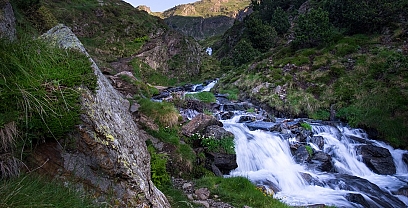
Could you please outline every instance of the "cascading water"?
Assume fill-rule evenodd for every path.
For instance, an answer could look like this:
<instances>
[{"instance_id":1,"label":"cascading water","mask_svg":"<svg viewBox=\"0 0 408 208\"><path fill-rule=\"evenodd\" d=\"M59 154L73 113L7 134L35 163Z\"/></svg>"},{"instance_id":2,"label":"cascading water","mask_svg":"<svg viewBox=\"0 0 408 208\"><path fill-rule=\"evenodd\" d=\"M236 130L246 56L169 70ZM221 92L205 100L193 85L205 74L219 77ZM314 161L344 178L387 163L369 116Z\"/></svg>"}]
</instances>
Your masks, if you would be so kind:
<instances>
[{"instance_id":1,"label":"cascading water","mask_svg":"<svg viewBox=\"0 0 408 208\"><path fill-rule=\"evenodd\" d=\"M256 184L268 186L274 193L274 197L290 205L297 206L302 206L314 204L320 204L333 205L337 207L407 207L408 203L406 196L390 194L404 187L407 187L408 177L407 166L402 160L402 155L408 151L396 150L385 144L369 139L363 131L342 126L330 126L312 122L312 131L314 136L324 137L324 145L321 150L316 144L308 143L317 152L323 152L331 157L334 171L326 172L296 163L291 151L291 141L296 141L295 134L291 138L281 132L274 132L262 130L251 130L247 127L247 123L237 123L240 116L236 116L228 120L223 120L224 128L235 135L235 146L238 168L232 171L229 176L241 176L246 177ZM358 153L358 147L364 144L370 144L388 149L393 156L396 166L396 175L379 175L369 169Z\"/></svg>"}]
</instances>

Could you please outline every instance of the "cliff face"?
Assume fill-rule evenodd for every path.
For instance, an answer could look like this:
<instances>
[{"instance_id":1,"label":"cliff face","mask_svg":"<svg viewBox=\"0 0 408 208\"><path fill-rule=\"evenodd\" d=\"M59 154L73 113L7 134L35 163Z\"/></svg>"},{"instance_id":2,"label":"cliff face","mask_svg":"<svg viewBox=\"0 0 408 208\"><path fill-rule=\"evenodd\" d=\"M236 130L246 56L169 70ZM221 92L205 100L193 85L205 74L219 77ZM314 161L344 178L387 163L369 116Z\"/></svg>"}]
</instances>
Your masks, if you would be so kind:
<instances>
[{"instance_id":1,"label":"cliff face","mask_svg":"<svg viewBox=\"0 0 408 208\"><path fill-rule=\"evenodd\" d=\"M249 15L252 11L249 7L250 1L240 0L202 0L194 3L179 5L163 12L161 16L165 18L165 21L168 26L198 40L207 39L205 38L221 35L231 27L236 20L242 21L245 16Z\"/></svg>"},{"instance_id":2,"label":"cliff face","mask_svg":"<svg viewBox=\"0 0 408 208\"><path fill-rule=\"evenodd\" d=\"M76 147L69 151L63 150L57 145L49 144L38 148L33 157L39 164L52 153L54 157L49 157L42 167L46 169L53 170L62 178L73 180L85 188L91 188L99 199L105 201L110 200L121 207L170 207L166 198L153 184L150 177L150 157L144 141L138 137L138 129L129 112L129 102L123 98L111 85L101 72L95 62L90 58L92 67L97 77L98 88L95 93L85 88L80 89L82 96L81 102L84 113L81 117L82 123L78 128L74 136ZM41 37L57 46L69 49L75 49L87 54L86 50L70 29L62 25L57 25ZM107 194L111 194L110 199Z\"/></svg>"},{"instance_id":3,"label":"cliff face","mask_svg":"<svg viewBox=\"0 0 408 208\"><path fill-rule=\"evenodd\" d=\"M12 7L9 1L10 0L0 0L0 38L5 38L12 41L16 39L15 19Z\"/></svg>"}]
</instances>

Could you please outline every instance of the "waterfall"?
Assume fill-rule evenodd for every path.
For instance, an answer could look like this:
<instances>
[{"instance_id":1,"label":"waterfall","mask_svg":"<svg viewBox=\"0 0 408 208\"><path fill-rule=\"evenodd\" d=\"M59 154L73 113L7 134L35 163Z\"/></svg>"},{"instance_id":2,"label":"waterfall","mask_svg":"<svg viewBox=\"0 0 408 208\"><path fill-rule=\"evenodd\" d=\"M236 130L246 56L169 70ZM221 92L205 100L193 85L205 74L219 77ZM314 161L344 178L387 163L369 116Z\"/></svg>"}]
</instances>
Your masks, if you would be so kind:
<instances>
[{"instance_id":1,"label":"waterfall","mask_svg":"<svg viewBox=\"0 0 408 208\"><path fill-rule=\"evenodd\" d=\"M313 204L320 204L333 205L337 207L408 207L408 197L392 194L402 188L407 187L408 177L407 166L402 160L402 155L408 152L403 150L396 150L386 144L369 139L366 133L360 129L353 129L342 125L334 126L325 125L317 122L311 123L313 136L323 137L324 145L321 150L317 145L310 143L310 137L307 142L312 148L325 154L330 155L334 170L329 173L311 168L304 164L299 164L295 162L291 149L291 142L296 140L296 135L283 133L277 131L251 130L247 127L247 123L238 123L240 112L235 112L236 116L228 120L222 120L225 129L235 134L235 146L238 168L230 172L228 177L239 176L246 177L254 183L260 185L267 184L274 193L273 197L293 206L305 206ZM358 146L368 144L388 149L393 156L397 171L395 175L379 175L369 169L358 152Z\"/></svg>"}]
</instances>

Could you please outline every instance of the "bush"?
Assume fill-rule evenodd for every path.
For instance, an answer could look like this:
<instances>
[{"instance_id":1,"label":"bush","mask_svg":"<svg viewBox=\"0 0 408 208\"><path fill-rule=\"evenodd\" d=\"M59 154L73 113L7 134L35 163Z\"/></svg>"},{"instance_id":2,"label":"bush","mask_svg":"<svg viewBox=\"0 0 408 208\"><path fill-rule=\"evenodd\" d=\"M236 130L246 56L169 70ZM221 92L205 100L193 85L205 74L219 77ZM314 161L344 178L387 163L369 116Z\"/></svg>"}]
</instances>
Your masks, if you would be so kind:
<instances>
[{"instance_id":1,"label":"bush","mask_svg":"<svg viewBox=\"0 0 408 208\"><path fill-rule=\"evenodd\" d=\"M260 53L255 49L252 46L249 42L244 39L241 39L234 48L231 53L233 65L236 66L240 66L243 64L249 63L249 62L254 60L256 56L258 56Z\"/></svg>"},{"instance_id":2,"label":"bush","mask_svg":"<svg viewBox=\"0 0 408 208\"><path fill-rule=\"evenodd\" d=\"M295 38L292 45L296 48L314 47L329 43L334 36L334 30L332 26L329 21L328 11L324 11L320 8L316 9L312 9L308 13L299 15L298 19L294 28L295 34Z\"/></svg>"},{"instance_id":3,"label":"bush","mask_svg":"<svg viewBox=\"0 0 408 208\"><path fill-rule=\"evenodd\" d=\"M167 157L165 154L157 153L155 149L151 144L147 147L151 157L150 160L151 174L151 178L154 184L159 188L170 184L170 177L166 169Z\"/></svg>"},{"instance_id":4,"label":"bush","mask_svg":"<svg viewBox=\"0 0 408 208\"><path fill-rule=\"evenodd\" d=\"M290 27L289 16L288 18L288 13L284 11L281 7L278 7L274 12L272 16L271 22L271 26L275 28L276 32L279 34L283 34L287 32Z\"/></svg>"}]
</instances>

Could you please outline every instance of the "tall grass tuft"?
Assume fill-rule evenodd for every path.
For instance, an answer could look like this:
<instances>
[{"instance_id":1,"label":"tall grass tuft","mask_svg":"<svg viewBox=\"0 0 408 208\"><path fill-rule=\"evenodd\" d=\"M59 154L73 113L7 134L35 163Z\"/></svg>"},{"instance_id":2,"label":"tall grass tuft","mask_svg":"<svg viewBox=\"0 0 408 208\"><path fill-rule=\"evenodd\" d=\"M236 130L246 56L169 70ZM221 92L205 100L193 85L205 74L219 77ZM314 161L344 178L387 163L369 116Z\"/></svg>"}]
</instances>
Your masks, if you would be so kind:
<instances>
[{"instance_id":1,"label":"tall grass tuft","mask_svg":"<svg viewBox=\"0 0 408 208\"><path fill-rule=\"evenodd\" d=\"M64 186L62 183L42 177L33 175L22 175L18 177L0 181L0 207L98 207L93 204L91 199L83 194L75 190L71 187Z\"/></svg>"},{"instance_id":2,"label":"tall grass tuft","mask_svg":"<svg viewBox=\"0 0 408 208\"><path fill-rule=\"evenodd\" d=\"M177 126L179 117L179 113L172 103L164 102L154 102L148 99L140 99L139 101L140 107L139 109L141 113L145 114L146 115L152 119L161 126L164 127L173 127Z\"/></svg>"}]
</instances>

